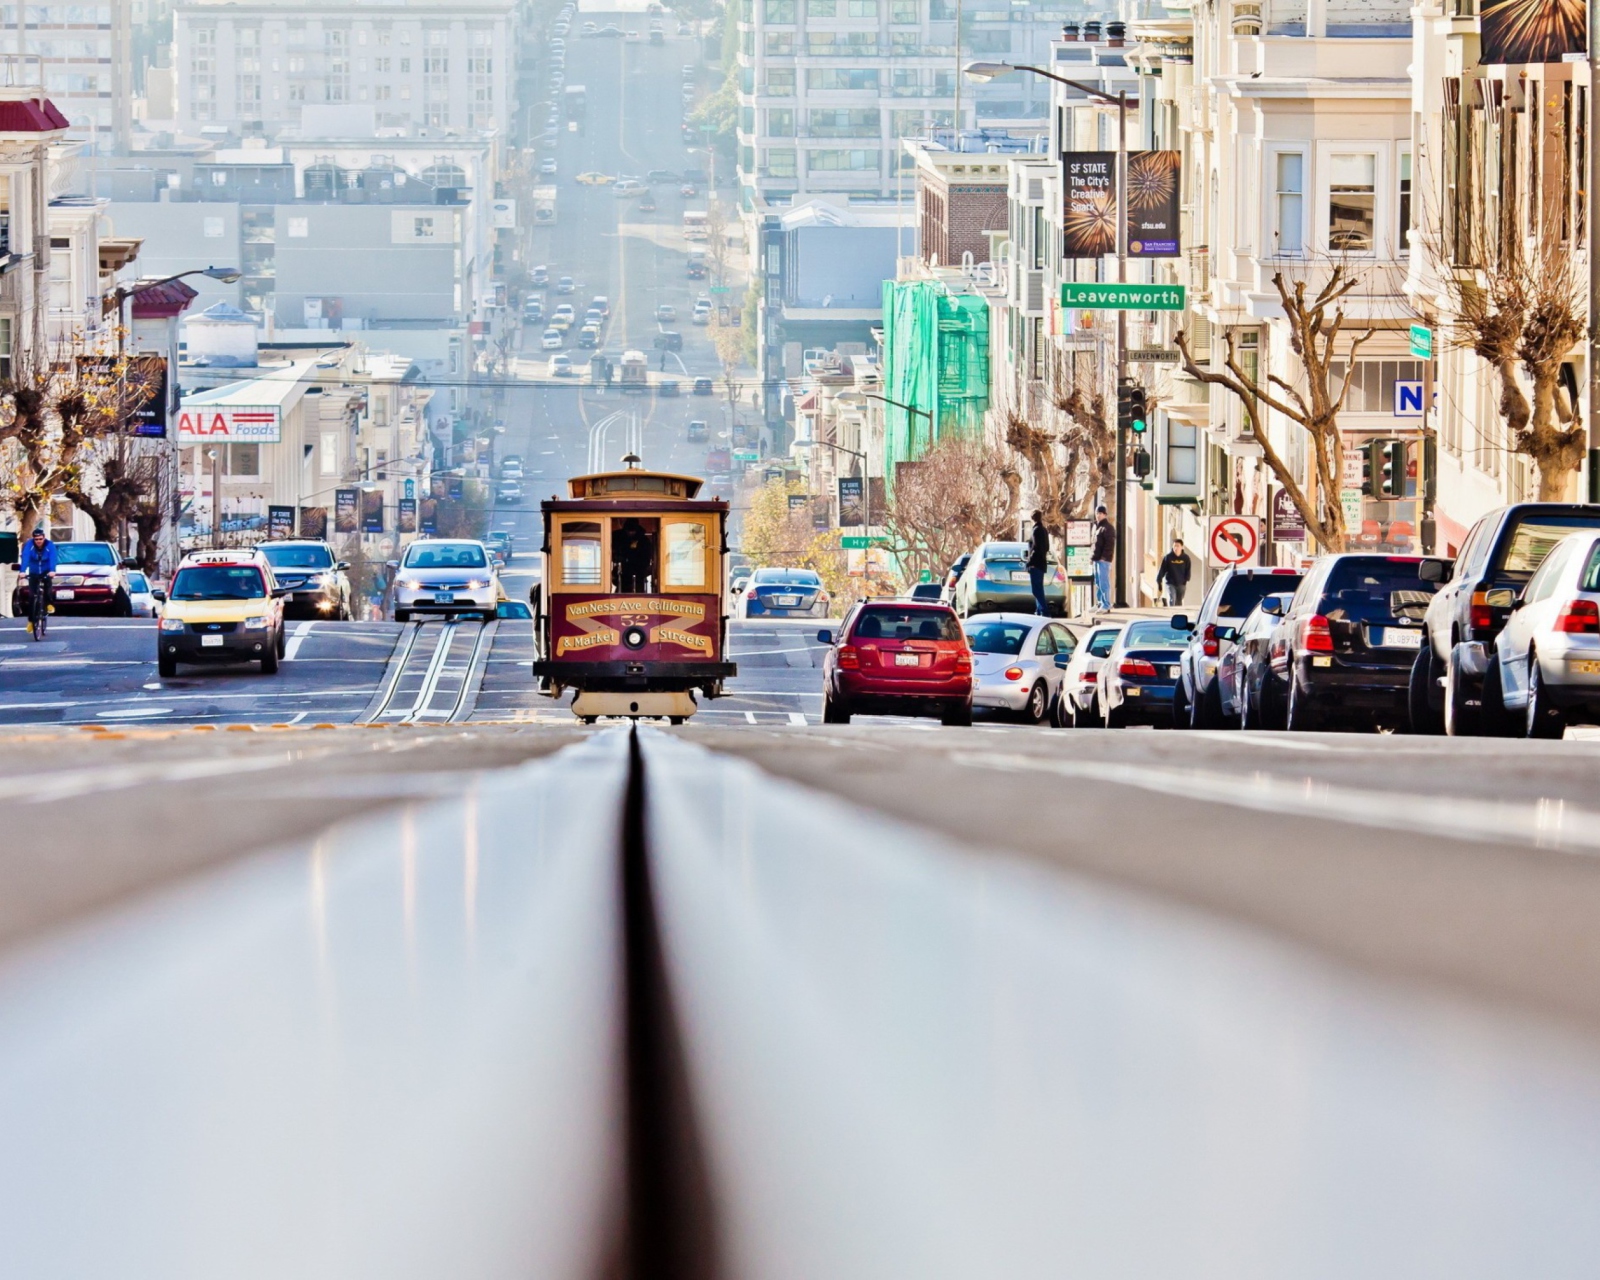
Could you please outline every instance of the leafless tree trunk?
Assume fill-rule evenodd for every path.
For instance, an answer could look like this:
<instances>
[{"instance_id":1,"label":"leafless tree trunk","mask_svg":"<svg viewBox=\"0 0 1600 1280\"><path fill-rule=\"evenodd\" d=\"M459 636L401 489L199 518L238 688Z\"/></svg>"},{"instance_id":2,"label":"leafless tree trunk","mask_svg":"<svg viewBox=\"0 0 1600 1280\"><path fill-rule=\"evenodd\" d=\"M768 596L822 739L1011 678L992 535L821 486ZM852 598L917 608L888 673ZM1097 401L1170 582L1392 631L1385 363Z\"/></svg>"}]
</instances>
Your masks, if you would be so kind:
<instances>
[{"instance_id":1,"label":"leafless tree trunk","mask_svg":"<svg viewBox=\"0 0 1600 1280\"><path fill-rule=\"evenodd\" d=\"M1015 537L1018 532L1021 477L1014 460L990 442L949 436L932 447L917 462L900 467L885 520L892 548L904 567L913 573L926 569L941 576L956 559L987 539Z\"/></svg>"}]
</instances>

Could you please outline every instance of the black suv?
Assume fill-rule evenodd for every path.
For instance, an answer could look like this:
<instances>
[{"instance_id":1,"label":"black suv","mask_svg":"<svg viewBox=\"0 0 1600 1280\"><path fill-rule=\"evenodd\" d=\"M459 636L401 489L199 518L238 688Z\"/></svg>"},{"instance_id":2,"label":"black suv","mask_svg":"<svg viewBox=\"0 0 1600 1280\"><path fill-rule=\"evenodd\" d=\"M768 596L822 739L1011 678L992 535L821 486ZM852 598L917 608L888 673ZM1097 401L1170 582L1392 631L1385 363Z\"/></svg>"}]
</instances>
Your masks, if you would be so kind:
<instances>
[{"instance_id":1,"label":"black suv","mask_svg":"<svg viewBox=\"0 0 1600 1280\"><path fill-rule=\"evenodd\" d=\"M1494 642L1514 606L1516 595L1528 582L1550 549L1565 535L1579 529L1600 528L1600 505L1524 502L1500 508L1483 516L1469 531L1453 564L1447 561L1423 570L1439 587L1424 620L1426 640L1413 665L1408 696L1409 722L1413 733L1467 735L1478 732L1483 673Z\"/></svg>"},{"instance_id":2,"label":"black suv","mask_svg":"<svg viewBox=\"0 0 1600 1280\"><path fill-rule=\"evenodd\" d=\"M1217 676L1218 662L1226 647L1235 641L1239 627L1264 596L1295 591L1303 577L1297 569L1232 567L1217 575L1205 597L1180 660L1180 675L1174 692L1173 721L1176 728L1221 728L1233 724L1233 718L1225 716Z\"/></svg>"},{"instance_id":3,"label":"black suv","mask_svg":"<svg viewBox=\"0 0 1600 1280\"><path fill-rule=\"evenodd\" d=\"M1341 721L1359 727L1400 727L1405 723L1410 672L1417 649L1422 645L1422 621L1436 588L1429 565L1445 566L1448 562L1409 556L1358 553L1327 556L1316 561L1298 589L1287 614L1273 634L1271 679L1279 682L1277 706L1285 708L1288 730L1313 730Z\"/></svg>"}]
</instances>

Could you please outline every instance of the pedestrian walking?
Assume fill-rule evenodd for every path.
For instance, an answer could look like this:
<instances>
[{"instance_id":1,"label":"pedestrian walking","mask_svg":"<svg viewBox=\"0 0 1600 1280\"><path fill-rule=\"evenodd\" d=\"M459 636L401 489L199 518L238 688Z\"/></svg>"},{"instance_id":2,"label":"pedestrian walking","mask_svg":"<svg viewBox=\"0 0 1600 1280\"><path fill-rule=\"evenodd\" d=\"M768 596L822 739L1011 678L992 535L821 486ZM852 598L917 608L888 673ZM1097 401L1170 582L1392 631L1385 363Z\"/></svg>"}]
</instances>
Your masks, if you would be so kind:
<instances>
[{"instance_id":1,"label":"pedestrian walking","mask_svg":"<svg viewBox=\"0 0 1600 1280\"><path fill-rule=\"evenodd\" d=\"M1025 566L1029 575L1030 584L1035 603L1035 613L1042 616L1049 614L1044 589L1045 574L1049 564L1050 550L1049 534L1043 522L1043 511L1035 509L1032 514L1033 529L1030 535Z\"/></svg>"},{"instance_id":2,"label":"pedestrian walking","mask_svg":"<svg viewBox=\"0 0 1600 1280\"><path fill-rule=\"evenodd\" d=\"M1095 527L1091 555L1095 586L1097 607L1103 612L1111 607L1111 579L1116 547L1116 532L1108 517L1106 507L1102 505L1096 509Z\"/></svg>"},{"instance_id":3,"label":"pedestrian walking","mask_svg":"<svg viewBox=\"0 0 1600 1280\"><path fill-rule=\"evenodd\" d=\"M1188 583L1192 575L1193 564L1181 537L1173 536L1170 552L1161 560L1156 579L1156 586L1160 591L1164 585L1166 602L1169 607L1176 607L1184 603Z\"/></svg>"}]
</instances>

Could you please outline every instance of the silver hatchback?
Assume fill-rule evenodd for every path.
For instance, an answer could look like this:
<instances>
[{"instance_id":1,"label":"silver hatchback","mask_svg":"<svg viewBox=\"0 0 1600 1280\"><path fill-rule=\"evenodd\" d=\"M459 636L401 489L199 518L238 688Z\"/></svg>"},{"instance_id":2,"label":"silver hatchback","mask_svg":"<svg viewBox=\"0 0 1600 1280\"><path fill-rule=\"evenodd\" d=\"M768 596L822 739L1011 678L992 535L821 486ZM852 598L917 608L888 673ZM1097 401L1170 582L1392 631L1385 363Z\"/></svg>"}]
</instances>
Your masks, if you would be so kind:
<instances>
[{"instance_id":1,"label":"silver hatchback","mask_svg":"<svg viewBox=\"0 0 1600 1280\"><path fill-rule=\"evenodd\" d=\"M393 617L402 623L422 614L447 615L477 614L485 621L495 619L500 592L498 576L488 551L482 541L462 539L420 539L411 543L395 567L393 598Z\"/></svg>"},{"instance_id":2,"label":"silver hatchback","mask_svg":"<svg viewBox=\"0 0 1600 1280\"><path fill-rule=\"evenodd\" d=\"M973 657L973 710L999 711L1019 716L1027 723L1041 724L1052 717L1061 690L1065 669L1077 647L1077 638L1066 626L1039 615L1016 613L990 613L966 619L964 628Z\"/></svg>"}]
</instances>

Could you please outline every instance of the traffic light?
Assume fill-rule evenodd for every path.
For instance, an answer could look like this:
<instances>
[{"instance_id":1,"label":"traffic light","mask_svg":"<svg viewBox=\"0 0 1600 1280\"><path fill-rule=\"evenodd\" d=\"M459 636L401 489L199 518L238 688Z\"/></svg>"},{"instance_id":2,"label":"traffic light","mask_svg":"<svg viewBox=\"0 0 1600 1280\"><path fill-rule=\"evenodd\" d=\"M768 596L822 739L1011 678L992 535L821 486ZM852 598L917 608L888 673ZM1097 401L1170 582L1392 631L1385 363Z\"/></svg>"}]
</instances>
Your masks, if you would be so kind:
<instances>
[{"instance_id":1,"label":"traffic light","mask_svg":"<svg viewBox=\"0 0 1600 1280\"><path fill-rule=\"evenodd\" d=\"M1379 465L1375 461L1381 441L1370 440L1361 451L1362 474L1361 479L1361 492L1363 496L1371 497L1376 495L1374 480Z\"/></svg>"},{"instance_id":2,"label":"traffic light","mask_svg":"<svg viewBox=\"0 0 1600 1280\"><path fill-rule=\"evenodd\" d=\"M1377 491L1382 497L1397 498L1405 497L1407 446L1403 440L1392 439L1379 442L1377 462Z\"/></svg>"},{"instance_id":3,"label":"traffic light","mask_svg":"<svg viewBox=\"0 0 1600 1280\"><path fill-rule=\"evenodd\" d=\"M1151 473L1151 454L1143 448L1134 448L1132 462L1132 469L1135 477L1141 480L1145 479Z\"/></svg>"},{"instance_id":4,"label":"traffic light","mask_svg":"<svg viewBox=\"0 0 1600 1280\"><path fill-rule=\"evenodd\" d=\"M1118 428L1140 435L1146 431L1148 410L1147 393L1144 387L1130 380L1122 380L1118 386Z\"/></svg>"}]
</instances>

